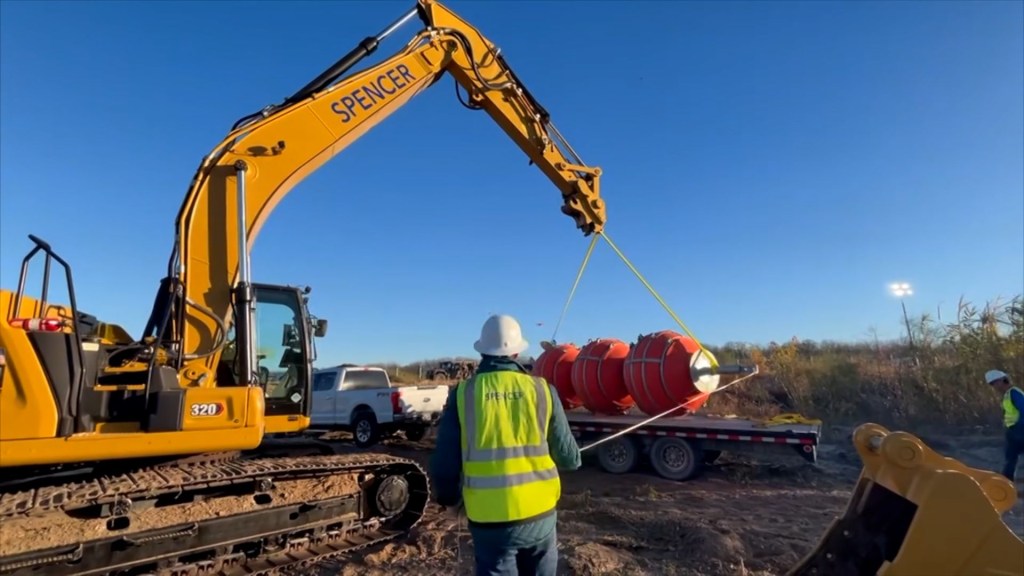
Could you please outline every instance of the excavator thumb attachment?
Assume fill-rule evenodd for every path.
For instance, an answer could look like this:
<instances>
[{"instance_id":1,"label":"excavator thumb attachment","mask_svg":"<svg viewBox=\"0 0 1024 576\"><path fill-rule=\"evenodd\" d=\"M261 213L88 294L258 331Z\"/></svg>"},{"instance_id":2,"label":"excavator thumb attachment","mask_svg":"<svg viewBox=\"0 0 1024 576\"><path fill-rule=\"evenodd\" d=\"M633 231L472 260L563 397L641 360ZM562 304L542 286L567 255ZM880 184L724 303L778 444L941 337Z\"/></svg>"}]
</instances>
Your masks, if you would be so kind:
<instances>
[{"instance_id":1,"label":"excavator thumb attachment","mask_svg":"<svg viewBox=\"0 0 1024 576\"><path fill-rule=\"evenodd\" d=\"M976 576L1019 576L1024 574L1024 544L1001 519L1001 515L1013 507L1017 498L1013 484L1003 476L966 466L957 460L938 454L913 435L903 432L892 432L877 424L864 424L856 429L852 440L863 462L862 472L843 516L834 521L816 546L787 576L923 576L967 575Z\"/></svg>"}]
</instances>

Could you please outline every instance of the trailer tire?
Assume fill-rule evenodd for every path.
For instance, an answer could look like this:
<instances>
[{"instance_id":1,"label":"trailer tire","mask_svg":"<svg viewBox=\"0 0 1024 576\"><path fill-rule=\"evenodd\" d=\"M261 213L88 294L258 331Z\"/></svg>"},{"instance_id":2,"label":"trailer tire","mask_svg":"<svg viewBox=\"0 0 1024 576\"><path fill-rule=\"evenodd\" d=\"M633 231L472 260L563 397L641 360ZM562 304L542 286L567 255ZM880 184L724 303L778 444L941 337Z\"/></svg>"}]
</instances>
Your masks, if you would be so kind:
<instances>
[{"instance_id":1,"label":"trailer tire","mask_svg":"<svg viewBox=\"0 0 1024 576\"><path fill-rule=\"evenodd\" d=\"M654 442L650 451L650 462L657 473L664 478L679 481L684 481L692 478L700 472L702 463L700 455L691 443L681 438L671 437L661 437Z\"/></svg>"},{"instance_id":2,"label":"trailer tire","mask_svg":"<svg viewBox=\"0 0 1024 576\"><path fill-rule=\"evenodd\" d=\"M427 426L410 426L404 429L406 439L412 442L417 442L423 439L427 432Z\"/></svg>"},{"instance_id":3,"label":"trailer tire","mask_svg":"<svg viewBox=\"0 0 1024 576\"><path fill-rule=\"evenodd\" d=\"M623 474L632 471L636 466L639 460L639 451L635 441L629 437L620 437L598 446L598 460L602 468L607 472L614 474Z\"/></svg>"}]
</instances>

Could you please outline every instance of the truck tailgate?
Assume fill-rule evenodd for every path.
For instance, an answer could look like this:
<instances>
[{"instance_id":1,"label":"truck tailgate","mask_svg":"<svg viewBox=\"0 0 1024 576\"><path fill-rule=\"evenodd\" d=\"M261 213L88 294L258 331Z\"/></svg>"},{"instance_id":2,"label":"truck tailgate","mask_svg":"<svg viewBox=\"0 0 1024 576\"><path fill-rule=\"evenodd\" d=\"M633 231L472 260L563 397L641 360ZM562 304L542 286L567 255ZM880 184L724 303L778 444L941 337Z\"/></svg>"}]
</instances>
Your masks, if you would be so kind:
<instances>
[{"instance_id":1,"label":"truck tailgate","mask_svg":"<svg viewBox=\"0 0 1024 576\"><path fill-rule=\"evenodd\" d=\"M399 402L401 407L402 415L408 418L414 418L420 416L430 419L437 418L444 409L449 391L449 387L444 385L398 386L399 396Z\"/></svg>"}]
</instances>

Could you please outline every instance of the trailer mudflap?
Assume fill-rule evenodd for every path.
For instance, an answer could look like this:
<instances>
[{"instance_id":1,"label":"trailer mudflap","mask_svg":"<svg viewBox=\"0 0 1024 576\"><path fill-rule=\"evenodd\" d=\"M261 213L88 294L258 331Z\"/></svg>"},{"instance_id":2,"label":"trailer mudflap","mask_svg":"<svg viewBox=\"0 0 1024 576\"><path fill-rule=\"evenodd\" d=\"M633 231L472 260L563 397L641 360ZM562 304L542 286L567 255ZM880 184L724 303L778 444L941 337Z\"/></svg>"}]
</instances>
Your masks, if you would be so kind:
<instances>
[{"instance_id":1,"label":"trailer mudflap","mask_svg":"<svg viewBox=\"0 0 1024 576\"><path fill-rule=\"evenodd\" d=\"M863 462L861 474L843 515L832 523L817 545L787 576L829 575L928 576L958 575L987 576L1024 575L1024 544L1002 520L1001 515L1013 507L1017 499L1014 484L999 474L969 467L952 458L942 456L928 447L922 440L906 432L892 432L877 424L863 424L853 434L854 445Z\"/></svg>"}]
</instances>

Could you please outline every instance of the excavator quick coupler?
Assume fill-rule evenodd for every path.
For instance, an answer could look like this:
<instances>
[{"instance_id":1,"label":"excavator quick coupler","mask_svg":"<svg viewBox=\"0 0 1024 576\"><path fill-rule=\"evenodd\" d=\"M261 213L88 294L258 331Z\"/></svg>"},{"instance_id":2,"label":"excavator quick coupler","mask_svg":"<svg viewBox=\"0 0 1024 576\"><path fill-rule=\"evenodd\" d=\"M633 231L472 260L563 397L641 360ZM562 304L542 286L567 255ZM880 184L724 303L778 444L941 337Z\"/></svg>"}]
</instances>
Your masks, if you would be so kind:
<instances>
[{"instance_id":1,"label":"excavator quick coupler","mask_svg":"<svg viewBox=\"0 0 1024 576\"><path fill-rule=\"evenodd\" d=\"M881 426L871 423L858 426L853 435L853 443L863 462L861 474L843 515L832 523L817 545L787 576L947 576L1024 576L1024 542L1002 521L1002 515L1013 507L1017 499L1014 485L1006 478L993 472L972 468L932 450L919 438L905 432L892 432Z\"/></svg>"}]
</instances>

